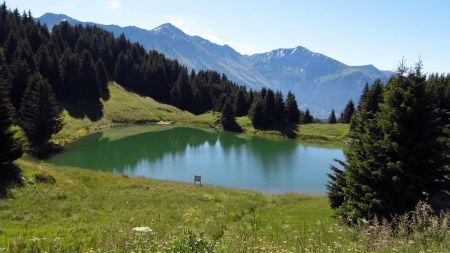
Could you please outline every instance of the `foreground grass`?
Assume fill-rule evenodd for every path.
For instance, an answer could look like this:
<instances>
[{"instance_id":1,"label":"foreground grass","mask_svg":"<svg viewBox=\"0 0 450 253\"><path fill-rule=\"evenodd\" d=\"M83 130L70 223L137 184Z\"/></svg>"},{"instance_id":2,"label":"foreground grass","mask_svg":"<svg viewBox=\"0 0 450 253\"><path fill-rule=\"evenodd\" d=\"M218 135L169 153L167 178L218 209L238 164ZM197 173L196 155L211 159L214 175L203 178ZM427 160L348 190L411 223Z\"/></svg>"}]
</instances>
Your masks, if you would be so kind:
<instances>
[{"instance_id":1,"label":"foreground grass","mask_svg":"<svg viewBox=\"0 0 450 253\"><path fill-rule=\"evenodd\" d=\"M63 145L95 131L119 125L148 123L177 124L190 125L204 127L216 127L221 114L210 112L200 115L195 115L189 112L181 110L173 106L160 103L149 97L144 97L128 91L116 83L111 83L109 86L110 98L106 100L101 100L100 104L90 103L86 103L75 105L71 105L69 110L64 110L63 117L65 125L63 129L53 137L53 141ZM320 144L343 145L350 126L343 124L337 124L333 125L323 124L309 124L303 125L296 129L298 141ZM243 128L244 133L274 138L287 138L279 129L271 130L258 130L254 128L249 118L246 116L237 118L237 123Z\"/></svg>"},{"instance_id":2,"label":"foreground grass","mask_svg":"<svg viewBox=\"0 0 450 253\"><path fill-rule=\"evenodd\" d=\"M21 160L17 163L23 170L23 174L27 179L25 186L12 189L11 197L0 201L0 252L155 252L159 251L200 252L208 251L223 252L391 252L395 250L405 252L448 252L450 245L448 234L439 237L431 236L420 236L416 238L374 240L370 234L339 225L332 216L332 212L325 197L290 194L284 195L271 195L246 191L207 186L200 187L181 183L135 178L80 169L53 166L43 163ZM149 226L155 233L143 233L133 232L132 227Z\"/></svg>"}]
</instances>

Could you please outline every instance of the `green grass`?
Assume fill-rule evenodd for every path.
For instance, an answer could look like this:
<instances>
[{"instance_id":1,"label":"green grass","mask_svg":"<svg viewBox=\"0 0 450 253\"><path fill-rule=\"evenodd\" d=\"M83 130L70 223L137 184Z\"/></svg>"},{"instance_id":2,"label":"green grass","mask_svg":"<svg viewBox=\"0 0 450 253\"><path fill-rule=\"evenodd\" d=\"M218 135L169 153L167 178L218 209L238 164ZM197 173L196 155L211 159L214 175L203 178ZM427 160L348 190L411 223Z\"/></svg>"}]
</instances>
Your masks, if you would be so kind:
<instances>
[{"instance_id":1,"label":"green grass","mask_svg":"<svg viewBox=\"0 0 450 253\"><path fill-rule=\"evenodd\" d=\"M28 182L25 186L12 189L10 198L0 201L0 252L147 252L166 251L192 244L201 247L200 241L219 252L392 252L393 249L404 252L448 252L450 242L448 233L441 238L421 236L410 238L391 240L387 237L381 240L367 235L371 233L340 225L332 216L326 197L294 194L272 195L240 190L155 180L104 173L74 168L59 167L40 162L27 161L22 159L17 162ZM154 230L155 234L145 234L132 232L132 227L147 226ZM55 178L56 184L46 183L48 178Z\"/></svg>"},{"instance_id":2,"label":"green grass","mask_svg":"<svg viewBox=\"0 0 450 253\"><path fill-rule=\"evenodd\" d=\"M338 144L342 145L346 143L346 138L350 128L349 124L320 124L314 123L316 124L311 124L301 125L300 128L298 138L299 140L312 143L325 144Z\"/></svg>"},{"instance_id":3,"label":"green grass","mask_svg":"<svg viewBox=\"0 0 450 253\"><path fill-rule=\"evenodd\" d=\"M241 190L209 186L196 186L189 184L104 173L75 168L60 167L24 158L16 162L27 182L23 187L12 188L10 198L0 200L0 252L188 252L202 252L213 249L217 252L413 252L448 252L450 248L448 227L435 233L420 232L397 238L386 233L388 226L355 228L342 225L334 218L326 197L295 194L273 195ZM73 140L97 130L123 124L147 123L160 121L206 127L213 125L219 117L219 113L208 113L198 116L126 91L117 84L111 84L110 88L111 98L103 103L103 116L97 120L71 117L65 110L64 119L67 125L53 140L63 143ZM310 124L300 126L298 141L343 145L349 125L332 125ZM254 129L248 117L241 117L236 120L246 133L276 138L284 137L279 131L262 131ZM153 229L156 233L148 234L132 232L132 227L147 226ZM110 138L118 138L135 129L125 127ZM15 128L17 138L24 139L23 132Z\"/></svg>"},{"instance_id":4,"label":"green grass","mask_svg":"<svg viewBox=\"0 0 450 253\"><path fill-rule=\"evenodd\" d=\"M109 84L110 97L107 101L101 100L102 110L102 115L97 119L91 119L87 116L81 117L77 117L71 116L67 110L64 110L63 117L65 125L63 129L53 137L53 141L60 144L64 144L77 139L95 131L120 125L125 125L163 122L178 125L180 124L198 126L207 128L217 126L217 122L220 117L220 113L214 112L210 112L200 115L195 115L189 112L181 110L173 106L157 102L152 98L140 96L134 93L128 91L116 83ZM297 140L308 143L334 145L345 145L346 134L348 133L349 126L345 124L337 124L333 125L325 124L309 124L299 126ZM286 138L279 130L258 130L254 128L249 118L245 116L237 118L237 123L243 128L244 133L272 138ZM72 111L90 111L94 104L84 103L77 105L71 105Z\"/></svg>"},{"instance_id":5,"label":"green grass","mask_svg":"<svg viewBox=\"0 0 450 253\"><path fill-rule=\"evenodd\" d=\"M94 131L119 125L143 123L159 123L192 124L207 127L217 119L218 115L211 113L197 116L189 112L181 110L173 106L160 103L149 97L144 97L128 91L116 83L109 84L110 97L107 101L101 100L102 108L102 116L98 119L93 120L86 116L82 117L77 117L71 116L67 110L63 111L64 128L52 138L56 142L62 144L69 142L84 136ZM82 104L71 106L76 111L83 111L84 107L88 112L94 104Z\"/></svg>"},{"instance_id":6,"label":"green grass","mask_svg":"<svg viewBox=\"0 0 450 253\"><path fill-rule=\"evenodd\" d=\"M301 125L296 129L297 135L296 139L301 142L314 144L318 144L338 146L344 146L346 142L346 138L349 131L349 124L309 124ZM241 126L244 132L261 136L269 137L274 138L284 137L280 131L276 130L259 130L254 128L251 121L248 116L243 116L236 119L237 123Z\"/></svg>"}]
</instances>

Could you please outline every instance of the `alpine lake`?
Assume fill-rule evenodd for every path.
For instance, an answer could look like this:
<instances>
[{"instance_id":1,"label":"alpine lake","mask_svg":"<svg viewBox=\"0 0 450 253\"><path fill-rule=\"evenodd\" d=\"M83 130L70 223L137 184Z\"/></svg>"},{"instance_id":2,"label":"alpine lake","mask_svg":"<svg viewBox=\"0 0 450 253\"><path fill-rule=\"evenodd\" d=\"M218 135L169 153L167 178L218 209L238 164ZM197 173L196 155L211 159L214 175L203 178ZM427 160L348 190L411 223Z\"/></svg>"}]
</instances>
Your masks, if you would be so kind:
<instances>
[{"instance_id":1,"label":"alpine lake","mask_svg":"<svg viewBox=\"0 0 450 253\"><path fill-rule=\"evenodd\" d=\"M228 132L217 132L213 130L190 127L172 126L156 126L135 126L114 128L94 133L66 146L64 151L51 157L47 162L58 165L77 167L99 171L116 173L131 176L142 176L155 179L179 181L190 183L194 183L194 175L200 175L203 184L252 190L274 194L293 193L304 193L318 195L325 194L330 164L336 159L344 159L344 148L334 148L304 144L288 139L272 139Z\"/></svg>"}]
</instances>

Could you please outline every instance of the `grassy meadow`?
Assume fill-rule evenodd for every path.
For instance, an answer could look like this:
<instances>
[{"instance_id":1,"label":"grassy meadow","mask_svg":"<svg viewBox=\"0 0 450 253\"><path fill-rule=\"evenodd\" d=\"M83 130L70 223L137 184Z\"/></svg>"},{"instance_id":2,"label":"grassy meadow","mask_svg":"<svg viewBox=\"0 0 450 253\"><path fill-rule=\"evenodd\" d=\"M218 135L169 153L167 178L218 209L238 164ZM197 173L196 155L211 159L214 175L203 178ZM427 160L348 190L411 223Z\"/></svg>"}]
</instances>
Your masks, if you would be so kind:
<instances>
[{"instance_id":1,"label":"grassy meadow","mask_svg":"<svg viewBox=\"0 0 450 253\"><path fill-rule=\"evenodd\" d=\"M77 168L55 166L26 156L15 163L22 169L25 185L12 188L9 198L0 199L0 252L154 252L394 252L450 252L450 237L448 228L428 216L421 220L432 221L424 228L416 229L411 233L393 236L388 225L348 227L341 224L333 214L326 197L297 194L274 195L242 190L165 181L98 172ZM178 125L182 124L206 127L214 126L220 114L210 113L196 116L168 105L161 104L151 99L128 92L115 83L110 88L110 99L101 102L102 115L94 115L89 111L83 117L83 105L64 112L65 128L54 137L54 141L63 144L104 128L125 124L154 123ZM343 146L349 125L331 125L309 124L300 126L297 137L298 141ZM248 117L241 117L236 120L245 133L277 138L284 137L280 130L259 131L253 128ZM150 227L154 232L137 232L132 229L141 226Z\"/></svg>"},{"instance_id":2,"label":"grassy meadow","mask_svg":"<svg viewBox=\"0 0 450 253\"><path fill-rule=\"evenodd\" d=\"M402 237L390 237L386 227L361 230L340 225L329 207L326 197L295 194L275 195L209 186L196 186L189 184L130 177L74 168L58 167L40 162L34 162L22 159L17 162L28 182L22 187L13 188L11 197L0 201L0 252L206 252L394 252L448 252L450 243L448 231L438 229ZM149 226L153 233L133 232L133 227Z\"/></svg>"}]
</instances>

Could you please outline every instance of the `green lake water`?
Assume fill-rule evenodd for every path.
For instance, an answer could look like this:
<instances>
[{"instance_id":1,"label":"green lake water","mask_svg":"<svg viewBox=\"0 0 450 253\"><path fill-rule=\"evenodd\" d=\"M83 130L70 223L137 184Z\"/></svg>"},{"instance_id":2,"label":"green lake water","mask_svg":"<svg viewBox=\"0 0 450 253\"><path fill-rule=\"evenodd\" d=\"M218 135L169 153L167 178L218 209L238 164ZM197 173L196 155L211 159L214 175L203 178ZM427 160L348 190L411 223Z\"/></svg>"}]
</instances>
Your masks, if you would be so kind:
<instances>
[{"instance_id":1,"label":"green lake water","mask_svg":"<svg viewBox=\"0 0 450 253\"><path fill-rule=\"evenodd\" d=\"M343 149L304 145L290 140L272 140L227 132L216 132L197 128L181 127L143 126L137 127L118 128L92 134L66 147L65 151L52 157L48 162L54 164L72 166L101 171L137 176L186 182L193 182L194 175L201 175L203 184L222 186L254 190L271 193L297 192L315 194L322 194L326 193L327 172L329 172L329 164L335 159L344 159Z\"/></svg>"}]
</instances>

